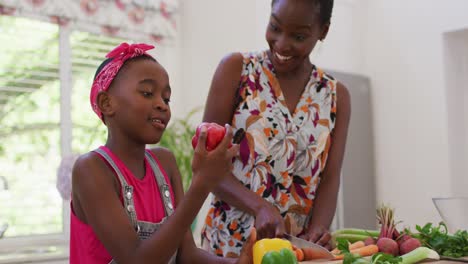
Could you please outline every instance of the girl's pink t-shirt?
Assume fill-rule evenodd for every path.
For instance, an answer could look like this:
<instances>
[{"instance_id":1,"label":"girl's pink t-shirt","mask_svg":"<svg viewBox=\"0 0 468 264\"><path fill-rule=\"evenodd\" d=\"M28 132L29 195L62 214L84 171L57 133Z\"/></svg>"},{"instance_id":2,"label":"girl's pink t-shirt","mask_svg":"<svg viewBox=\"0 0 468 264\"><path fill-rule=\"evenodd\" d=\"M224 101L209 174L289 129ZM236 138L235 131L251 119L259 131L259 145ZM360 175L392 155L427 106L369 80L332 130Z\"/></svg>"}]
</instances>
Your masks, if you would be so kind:
<instances>
[{"instance_id":1,"label":"girl's pink t-shirt","mask_svg":"<svg viewBox=\"0 0 468 264\"><path fill-rule=\"evenodd\" d=\"M108 153L122 173L128 185L133 186L134 190L133 200L138 220L155 223L159 223L165 216L164 206L158 186L153 172L147 160L145 159L146 173L142 180L134 177L131 171L124 165L122 161L104 146L99 147ZM92 228L78 219L73 211L73 207L71 207L70 238L70 264L108 264L112 259L112 257L98 238ZM173 191L168 176L155 156L152 152L151 154L156 161L166 180L169 185L172 201L175 205ZM122 195L120 193L120 199L123 205ZM112 222L112 217L108 219ZM106 162L104 158L99 156ZM117 175L114 176L118 179Z\"/></svg>"}]
</instances>

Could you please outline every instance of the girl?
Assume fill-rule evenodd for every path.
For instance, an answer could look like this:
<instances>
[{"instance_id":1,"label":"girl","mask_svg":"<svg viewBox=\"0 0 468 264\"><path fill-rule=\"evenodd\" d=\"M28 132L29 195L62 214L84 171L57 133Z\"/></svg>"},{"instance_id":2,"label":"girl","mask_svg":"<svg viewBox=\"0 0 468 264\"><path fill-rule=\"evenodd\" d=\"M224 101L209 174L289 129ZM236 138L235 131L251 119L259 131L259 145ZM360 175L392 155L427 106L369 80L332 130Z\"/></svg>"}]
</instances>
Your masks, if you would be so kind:
<instances>
[{"instance_id":1,"label":"girl","mask_svg":"<svg viewBox=\"0 0 468 264\"><path fill-rule=\"evenodd\" d=\"M70 256L70 264L117 263L251 263L251 244L239 259L220 258L196 248L189 227L208 194L231 169L231 160L238 151L238 145L228 147L232 137L231 128L226 124L227 132L223 140L217 148L209 152L205 150L206 130L202 130L192 163L193 169L193 180L190 188L184 197L180 176L174 156L169 150L161 148L145 149L146 144L154 144L159 141L171 116L169 103L171 94L168 75L163 67L145 51L154 47L146 44L132 44L123 43L107 55L108 59L99 67L92 86L90 99L93 110L108 128L108 135L106 145L79 157L74 166L72 186ZM250 243L256 239L253 235Z\"/></svg>"},{"instance_id":2,"label":"girl","mask_svg":"<svg viewBox=\"0 0 468 264\"><path fill-rule=\"evenodd\" d=\"M350 112L350 100L348 91L343 85L311 63L309 56L317 42L325 39L329 28L334 0L272 0L271 14L265 37L270 48L266 51L247 53L232 53L222 60L213 78L204 113L204 122L231 123L235 130L244 129L246 133L240 144L240 154L233 162L234 168L231 174L223 180L214 192L216 196L211 204L204 230L204 246L219 255L239 256L243 242L256 226L259 238L281 236L287 232L326 246L330 239L329 227L334 216L340 179L340 172L345 148Z\"/></svg>"}]
</instances>

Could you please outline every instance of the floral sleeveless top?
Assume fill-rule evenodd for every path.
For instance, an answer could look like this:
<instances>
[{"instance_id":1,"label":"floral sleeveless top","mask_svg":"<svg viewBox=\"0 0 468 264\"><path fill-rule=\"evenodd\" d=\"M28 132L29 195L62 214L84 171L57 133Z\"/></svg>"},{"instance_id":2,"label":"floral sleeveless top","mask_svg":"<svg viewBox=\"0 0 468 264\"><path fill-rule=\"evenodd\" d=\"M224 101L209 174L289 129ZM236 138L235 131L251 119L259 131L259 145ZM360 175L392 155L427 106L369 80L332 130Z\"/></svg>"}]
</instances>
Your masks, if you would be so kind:
<instances>
[{"instance_id":1,"label":"floral sleeveless top","mask_svg":"<svg viewBox=\"0 0 468 264\"><path fill-rule=\"evenodd\" d=\"M243 127L246 135L240 144L240 155L233 162L233 173L245 186L277 207L288 223L293 220L299 229L289 231L297 235L307 225L321 173L325 167L331 140L330 135L335 125L336 107L336 80L314 66L307 84L294 112L290 113L272 65L265 51L243 54L244 59L238 95L240 99L233 117L232 124L234 131ZM203 231L203 243L209 243L209 248L217 255L230 257L239 255L242 245L247 239L254 224L254 217L214 197L209 209Z\"/></svg>"}]
</instances>

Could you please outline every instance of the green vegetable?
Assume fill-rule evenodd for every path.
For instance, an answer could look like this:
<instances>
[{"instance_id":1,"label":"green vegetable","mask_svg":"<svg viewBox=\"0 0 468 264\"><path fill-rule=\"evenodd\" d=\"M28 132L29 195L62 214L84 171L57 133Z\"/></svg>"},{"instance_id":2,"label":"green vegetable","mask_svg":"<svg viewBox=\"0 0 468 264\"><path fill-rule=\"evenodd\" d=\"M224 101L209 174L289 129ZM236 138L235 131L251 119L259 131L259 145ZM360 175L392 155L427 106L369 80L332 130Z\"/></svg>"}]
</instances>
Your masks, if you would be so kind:
<instances>
[{"instance_id":1,"label":"green vegetable","mask_svg":"<svg viewBox=\"0 0 468 264\"><path fill-rule=\"evenodd\" d=\"M280 263L289 263L293 264L297 263L297 260L295 255L291 250L284 248L285 249L281 249L280 252L279 252L283 262Z\"/></svg>"},{"instance_id":2,"label":"green vegetable","mask_svg":"<svg viewBox=\"0 0 468 264\"><path fill-rule=\"evenodd\" d=\"M402 261L401 264L411 264L419 262L426 259L430 259L439 260L440 258L439 254L437 252L426 247L420 247L402 256L401 257Z\"/></svg>"},{"instance_id":3,"label":"green vegetable","mask_svg":"<svg viewBox=\"0 0 468 264\"><path fill-rule=\"evenodd\" d=\"M351 243L353 243L359 241L363 241L367 238L370 237L377 238L381 232L377 230L355 229L351 228L347 228L345 229L341 229L337 230L332 233L332 245L333 247L337 246L337 239L344 239Z\"/></svg>"},{"instance_id":4,"label":"green vegetable","mask_svg":"<svg viewBox=\"0 0 468 264\"><path fill-rule=\"evenodd\" d=\"M269 251L263 256L261 264L268 264L281 263L282 259L282 257L278 251Z\"/></svg>"},{"instance_id":5,"label":"green vegetable","mask_svg":"<svg viewBox=\"0 0 468 264\"><path fill-rule=\"evenodd\" d=\"M402 257L396 257L392 255L384 253L378 253L372 256L372 264L393 264L400 263L403 261Z\"/></svg>"},{"instance_id":6,"label":"green vegetable","mask_svg":"<svg viewBox=\"0 0 468 264\"><path fill-rule=\"evenodd\" d=\"M292 247L291 243L287 240L278 238L271 239L263 239L259 240L254 244L253 249L253 264L262 264L265 256L269 254L269 256L265 259L266 263L278 263L273 261L278 257L274 253L268 254L272 252L276 252L280 257L281 260L285 254L279 255L279 252L286 249L292 252ZM295 263L294 261L290 263Z\"/></svg>"},{"instance_id":7,"label":"green vegetable","mask_svg":"<svg viewBox=\"0 0 468 264\"><path fill-rule=\"evenodd\" d=\"M366 235L350 234L340 234L338 235L332 236L332 239L334 239L334 241L337 241L337 239L344 239L348 241L349 243L353 243L359 241L363 241L370 236Z\"/></svg>"},{"instance_id":8,"label":"green vegetable","mask_svg":"<svg viewBox=\"0 0 468 264\"><path fill-rule=\"evenodd\" d=\"M433 226L432 223L428 223L422 227L417 224L416 229L419 233L412 233L407 229L404 231L414 237L419 239L423 245L434 250L439 254L443 256L458 258L465 256L468 256L468 232L465 230L459 230L453 234L448 234L447 228L444 222L440 222L438 226Z\"/></svg>"},{"instance_id":9,"label":"green vegetable","mask_svg":"<svg viewBox=\"0 0 468 264\"><path fill-rule=\"evenodd\" d=\"M372 256L371 261L361 257L360 255L350 253L348 240L341 238L337 238L337 248L340 250L341 254L344 254L343 264L395 264L400 263L403 261L402 257L395 257L391 255L383 253L378 253Z\"/></svg>"},{"instance_id":10,"label":"green vegetable","mask_svg":"<svg viewBox=\"0 0 468 264\"><path fill-rule=\"evenodd\" d=\"M333 235L337 236L345 234L348 235L359 235L367 237L378 237L380 233L380 231L378 230L372 230L360 229L350 228L346 228L344 229L340 229L333 232Z\"/></svg>"},{"instance_id":11,"label":"green vegetable","mask_svg":"<svg viewBox=\"0 0 468 264\"><path fill-rule=\"evenodd\" d=\"M356 260L351 263L353 264L369 264L371 263L367 260L363 258L360 258L356 259Z\"/></svg>"},{"instance_id":12,"label":"green vegetable","mask_svg":"<svg viewBox=\"0 0 468 264\"><path fill-rule=\"evenodd\" d=\"M336 242L338 250L340 250L340 253L344 255L343 262L343 264L370 264L368 263L370 262L363 258L358 254L354 254L350 253L348 240L338 237Z\"/></svg>"},{"instance_id":13,"label":"green vegetable","mask_svg":"<svg viewBox=\"0 0 468 264\"><path fill-rule=\"evenodd\" d=\"M286 248L284 248L279 251L270 251L268 252L263 256L261 264L297 264L297 260L293 252Z\"/></svg>"}]
</instances>

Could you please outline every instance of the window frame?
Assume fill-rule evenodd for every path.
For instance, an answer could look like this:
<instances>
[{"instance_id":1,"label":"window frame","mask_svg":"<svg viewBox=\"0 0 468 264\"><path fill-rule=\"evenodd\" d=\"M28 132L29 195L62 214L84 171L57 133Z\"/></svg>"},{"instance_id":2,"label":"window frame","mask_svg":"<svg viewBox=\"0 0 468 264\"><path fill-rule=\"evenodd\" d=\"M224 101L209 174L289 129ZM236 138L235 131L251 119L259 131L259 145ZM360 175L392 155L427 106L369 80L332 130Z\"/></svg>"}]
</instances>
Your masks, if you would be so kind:
<instances>
[{"instance_id":1,"label":"window frame","mask_svg":"<svg viewBox=\"0 0 468 264\"><path fill-rule=\"evenodd\" d=\"M72 147L71 142L72 136L71 103L72 82L71 59L70 32L72 32L72 28L59 25L59 70L60 92L60 149L62 158L72 153ZM54 233L42 235L33 235L13 237L8 237L0 239L0 249L7 251L9 249L16 250L20 248L37 246L41 247L53 245L69 245L70 227L69 228L70 213L70 200L63 200L62 205L62 215L63 227L61 233Z\"/></svg>"}]
</instances>

